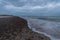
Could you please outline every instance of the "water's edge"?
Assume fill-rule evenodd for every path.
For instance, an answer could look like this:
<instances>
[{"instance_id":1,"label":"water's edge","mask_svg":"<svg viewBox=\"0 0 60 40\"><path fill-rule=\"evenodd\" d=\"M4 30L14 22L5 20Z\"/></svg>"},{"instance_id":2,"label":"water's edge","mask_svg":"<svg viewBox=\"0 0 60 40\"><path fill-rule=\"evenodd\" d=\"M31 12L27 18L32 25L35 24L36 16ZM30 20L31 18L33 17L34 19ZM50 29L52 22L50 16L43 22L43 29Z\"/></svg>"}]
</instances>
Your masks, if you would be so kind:
<instances>
[{"instance_id":1,"label":"water's edge","mask_svg":"<svg viewBox=\"0 0 60 40\"><path fill-rule=\"evenodd\" d=\"M50 38L51 40L60 40L59 38L60 38L60 36L57 35L60 35L59 33L60 31L57 30L58 28L57 26L60 26L60 22L51 22L51 21L45 21L45 20L41 20L41 19L32 19L33 18L21 17L27 20L28 23L28 26L31 30L40 34L42 34ZM58 32L57 32L58 34L55 34L55 32L57 30ZM41 27L40 24L44 24L44 26L42 25ZM39 29L37 30L37 28L42 28L42 29ZM53 36L56 35L56 37ZM35 26L37 26L36 28ZM54 27L54 26L56 26ZM45 23L45 24L44 23ZM43 29L43 30L42 30ZM56 29L56 30L55 29ZM50 32L50 33L49 32ZM52 34L52 35L51 35ZM59 38L58 38L59 37Z\"/></svg>"}]
</instances>

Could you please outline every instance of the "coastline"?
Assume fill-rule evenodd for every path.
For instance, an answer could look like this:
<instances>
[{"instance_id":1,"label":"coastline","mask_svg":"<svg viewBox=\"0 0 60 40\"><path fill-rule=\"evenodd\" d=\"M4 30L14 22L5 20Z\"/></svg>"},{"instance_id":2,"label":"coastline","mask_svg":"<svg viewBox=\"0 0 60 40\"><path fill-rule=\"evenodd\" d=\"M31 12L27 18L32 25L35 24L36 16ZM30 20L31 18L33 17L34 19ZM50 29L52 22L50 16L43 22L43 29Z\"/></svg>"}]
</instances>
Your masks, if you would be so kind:
<instances>
[{"instance_id":1,"label":"coastline","mask_svg":"<svg viewBox=\"0 0 60 40\"><path fill-rule=\"evenodd\" d=\"M0 19L0 37L1 35L0 40L50 40L50 38L46 36L33 31L30 29L29 28L27 22L24 18L21 18L17 16L13 16L9 17L11 16L4 17L6 16L2 16ZM2 29L2 30L1 31L1 29Z\"/></svg>"},{"instance_id":2,"label":"coastline","mask_svg":"<svg viewBox=\"0 0 60 40\"><path fill-rule=\"evenodd\" d=\"M59 33L60 31L59 32L60 27L59 29L60 24L59 26L60 22L57 22L48 20L44 20L35 18L23 17L24 18L28 21L28 26L31 30L40 34L42 34L48 37L52 40L60 40L59 36L60 38L59 34L60 35ZM51 32L52 32L52 33L51 34Z\"/></svg>"}]
</instances>

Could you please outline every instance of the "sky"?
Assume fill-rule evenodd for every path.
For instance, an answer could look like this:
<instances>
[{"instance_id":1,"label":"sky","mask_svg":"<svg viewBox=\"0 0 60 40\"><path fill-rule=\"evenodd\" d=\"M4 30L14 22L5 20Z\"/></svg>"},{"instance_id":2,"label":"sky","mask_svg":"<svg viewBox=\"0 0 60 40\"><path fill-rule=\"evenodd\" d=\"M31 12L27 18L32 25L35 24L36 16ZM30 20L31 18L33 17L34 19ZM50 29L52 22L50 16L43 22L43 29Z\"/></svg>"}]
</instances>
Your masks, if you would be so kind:
<instances>
[{"instance_id":1,"label":"sky","mask_svg":"<svg viewBox=\"0 0 60 40\"><path fill-rule=\"evenodd\" d=\"M60 16L60 0L0 0L0 14L8 14L17 15L30 16Z\"/></svg>"}]
</instances>

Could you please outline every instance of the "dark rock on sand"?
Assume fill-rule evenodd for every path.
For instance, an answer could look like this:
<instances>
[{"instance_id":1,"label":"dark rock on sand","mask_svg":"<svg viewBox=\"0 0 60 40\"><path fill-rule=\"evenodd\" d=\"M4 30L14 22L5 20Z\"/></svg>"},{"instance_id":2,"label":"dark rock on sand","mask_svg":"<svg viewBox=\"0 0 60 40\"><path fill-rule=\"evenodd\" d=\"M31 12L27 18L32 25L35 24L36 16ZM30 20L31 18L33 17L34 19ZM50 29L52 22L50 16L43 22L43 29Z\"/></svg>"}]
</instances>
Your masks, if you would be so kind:
<instances>
[{"instance_id":1,"label":"dark rock on sand","mask_svg":"<svg viewBox=\"0 0 60 40\"><path fill-rule=\"evenodd\" d=\"M27 25L27 21L26 20L16 16L12 16L2 15L4 16L0 16L0 40L51 40L49 38L41 34L36 33L29 29Z\"/></svg>"}]
</instances>

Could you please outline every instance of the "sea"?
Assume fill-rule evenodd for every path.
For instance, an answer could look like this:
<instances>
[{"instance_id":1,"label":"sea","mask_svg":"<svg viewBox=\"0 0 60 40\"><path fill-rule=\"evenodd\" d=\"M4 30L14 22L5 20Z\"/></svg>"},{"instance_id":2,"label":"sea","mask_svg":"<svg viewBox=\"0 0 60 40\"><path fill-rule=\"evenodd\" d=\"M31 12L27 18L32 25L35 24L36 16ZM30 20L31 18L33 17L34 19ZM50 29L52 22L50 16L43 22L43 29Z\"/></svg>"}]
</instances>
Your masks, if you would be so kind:
<instances>
[{"instance_id":1,"label":"sea","mask_svg":"<svg viewBox=\"0 0 60 40\"><path fill-rule=\"evenodd\" d=\"M52 40L60 40L60 18L58 17L50 17L46 16L44 17L42 16L38 17L34 16L36 17L31 16L27 17L21 17L27 20L28 24L28 26L31 30L40 34L42 34L48 37Z\"/></svg>"}]
</instances>

